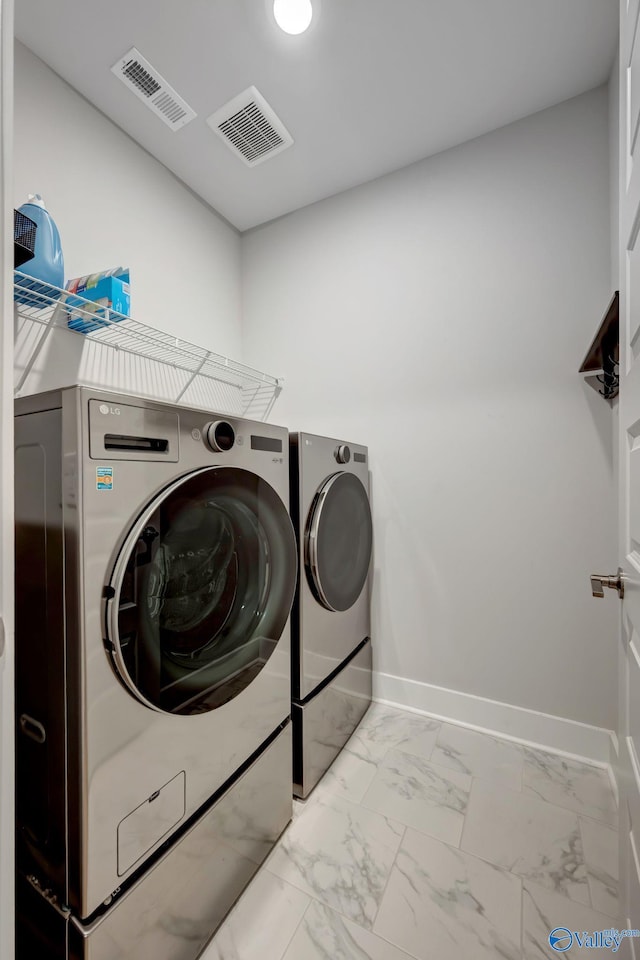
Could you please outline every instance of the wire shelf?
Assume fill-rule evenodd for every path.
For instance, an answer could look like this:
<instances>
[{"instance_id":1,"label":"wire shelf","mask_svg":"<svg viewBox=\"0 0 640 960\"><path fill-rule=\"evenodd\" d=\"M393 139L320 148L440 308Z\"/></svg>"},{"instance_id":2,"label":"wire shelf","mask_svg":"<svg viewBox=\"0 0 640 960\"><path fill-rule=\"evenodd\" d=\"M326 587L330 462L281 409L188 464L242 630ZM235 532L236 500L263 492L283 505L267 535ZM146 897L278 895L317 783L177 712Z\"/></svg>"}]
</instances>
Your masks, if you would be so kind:
<instances>
[{"instance_id":1,"label":"wire shelf","mask_svg":"<svg viewBox=\"0 0 640 960\"><path fill-rule=\"evenodd\" d=\"M282 388L282 381L188 341L171 335L71 293L15 270L14 298L22 368L14 393L19 396L52 330L62 331L91 345L92 351L108 348L118 354L118 363L104 362L96 355L92 361L94 377L98 371L100 381L97 385L108 388L121 388L123 375L128 371L130 379L135 379L135 392L160 399L209 406L222 411L265 420ZM85 333L67 326L70 318L91 331Z\"/></svg>"}]
</instances>

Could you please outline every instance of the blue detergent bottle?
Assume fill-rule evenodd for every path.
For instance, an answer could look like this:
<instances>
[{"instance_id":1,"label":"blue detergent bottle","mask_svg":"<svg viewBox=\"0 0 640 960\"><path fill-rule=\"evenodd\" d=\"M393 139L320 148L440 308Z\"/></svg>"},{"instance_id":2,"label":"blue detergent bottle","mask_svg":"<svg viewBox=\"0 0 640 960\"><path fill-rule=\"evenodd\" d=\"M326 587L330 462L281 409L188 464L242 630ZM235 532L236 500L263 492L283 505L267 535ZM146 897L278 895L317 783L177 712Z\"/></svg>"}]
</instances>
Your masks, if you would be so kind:
<instances>
[{"instance_id":1,"label":"blue detergent bottle","mask_svg":"<svg viewBox=\"0 0 640 960\"><path fill-rule=\"evenodd\" d=\"M21 272L40 282L34 283L16 275L15 280L17 285L25 288L24 293L16 291L14 297L15 301L40 308L47 305L47 301L38 295L39 293L46 297L58 299L58 292L48 285L59 288L64 287L64 262L59 232L55 223L46 208L41 195L29 195L27 202L20 207L19 211L36 223L35 255L32 259L23 264Z\"/></svg>"}]
</instances>

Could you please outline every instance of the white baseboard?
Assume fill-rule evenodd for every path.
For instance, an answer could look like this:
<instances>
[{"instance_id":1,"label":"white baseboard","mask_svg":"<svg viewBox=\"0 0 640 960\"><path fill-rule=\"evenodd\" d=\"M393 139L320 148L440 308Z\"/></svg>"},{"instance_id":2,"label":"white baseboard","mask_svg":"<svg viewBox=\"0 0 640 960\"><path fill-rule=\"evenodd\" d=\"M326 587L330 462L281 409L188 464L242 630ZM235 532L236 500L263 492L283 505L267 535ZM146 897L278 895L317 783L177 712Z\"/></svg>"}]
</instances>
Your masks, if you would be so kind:
<instances>
[{"instance_id":1,"label":"white baseboard","mask_svg":"<svg viewBox=\"0 0 640 960\"><path fill-rule=\"evenodd\" d=\"M613 732L606 729L461 692L387 674L373 673L373 699L422 713L438 719L449 721L520 742L609 767L614 749Z\"/></svg>"}]
</instances>

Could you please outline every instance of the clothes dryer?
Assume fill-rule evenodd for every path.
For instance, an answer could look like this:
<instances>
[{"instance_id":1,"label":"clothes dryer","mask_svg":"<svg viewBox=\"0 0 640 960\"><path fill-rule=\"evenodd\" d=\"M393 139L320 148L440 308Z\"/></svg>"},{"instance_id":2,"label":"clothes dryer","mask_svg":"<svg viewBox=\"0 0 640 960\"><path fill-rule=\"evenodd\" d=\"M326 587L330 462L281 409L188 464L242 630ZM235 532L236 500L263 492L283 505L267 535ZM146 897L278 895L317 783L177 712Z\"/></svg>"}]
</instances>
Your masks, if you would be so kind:
<instances>
[{"instance_id":1,"label":"clothes dryer","mask_svg":"<svg viewBox=\"0 0 640 960\"><path fill-rule=\"evenodd\" d=\"M306 433L291 433L291 494L292 514L297 534L300 571L293 616L292 679L294 754L294 795L305 798L335 758L357 725L371 700L370 576L372 553L372 523L370 506L368 452L367 447Z\"/></svg>"},{"instance_id":2,"label":"clothes dryer","mask_svg":"<svg viewBox=\"0 0 640 960\"><path fill-rule=\"evenodd\" d=\"M61 957L187 960L196 956L291 817L290 614L296 582L296 542L289 516L288 432L283 428L81 387L76 387L16 401L16 575L18 868L25 902L47 905L26 938L62 923L66 931L41 944L42 956L54 957L63 937Z\"/></svg>"}]
</instances>

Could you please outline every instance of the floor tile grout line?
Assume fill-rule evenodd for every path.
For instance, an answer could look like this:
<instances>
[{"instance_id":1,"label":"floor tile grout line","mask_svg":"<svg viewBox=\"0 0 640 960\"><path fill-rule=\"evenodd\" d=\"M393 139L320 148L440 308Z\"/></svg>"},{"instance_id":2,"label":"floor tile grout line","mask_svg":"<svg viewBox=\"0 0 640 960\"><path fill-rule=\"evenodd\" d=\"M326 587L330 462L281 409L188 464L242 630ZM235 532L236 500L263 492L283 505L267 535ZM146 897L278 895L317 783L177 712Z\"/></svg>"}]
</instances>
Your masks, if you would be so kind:
<instances>
[{"instance_id":1,"label":"floor tile grout line","mask_svg":"<svg viewBox=\"0 0 640 960\"><path fill-rule=\"evenodd\" d=\"M408 827L401 822L378 812L370 809L361 804L341 795L332 794L328 794L318 798L318 803L324 803L330 807L335 808L330 801L336 798L347 803L352 807L359 808L368 814L373 814L382 819L393 829L391 825L395 825L401 829L400 838L385 885L385 890L392 869L405 836ZM272 869L265 860L260 868L267 871L282 882L287 883L298 891L315 900L330 909L334 909L337 914L341 912L323 900L313 892L309 892L308 885L305 889L292 879L286 879ZM304 815L307 810L303 810L295 820L300 820ZM270 859L272 854L276 847L274 846L267 859ZM291 820L287 830L292 826L293 822ZM351 922L356 923L352 918L347 917ZM308 799L305 803L310 803Z\"/></svg>"},{"instance_id":2,"label":"floor tile grout line","mask_svg":"<svg viewBox=\"0 0 640 960\"><path fill-rule=\"evenodd\" d=\"M605 910L592 905L591 910L601 916L607 918L613 922L620 919L617 912L614 916L606 910ZM591 897L591 901L593 905L593 898L591 886L591 879L589 876L588 880L589 892Z\"/></svg>"},{"instance_id":3,"label":"floor tile grout line","mask_svg":"<svg viewBox=\"0 0 640 960\"><path fill-rule=\"evenodd\" d=\"M597 818L583 812L579 812L577 815L582 818L590 821L596 824L610 829L617 833L619 832L619 823L616 816L616 823L614 824L608 821ZM561 809L570 809L565 807L564 807Z\"/></svg>"},{"instance_id":4,"label":"floor tile grout line","mask_svg":"<svg viewBox=\"0 0 640 960\"><path fill-rule=\"evenodd\" d=\"M453 766L447 766L435 759L434 760L432 754L429 758L425 758L427 762L435 766L455 774L489 783L494 786L510 790L516 793L522 793L522 783L516 787L512 786L508 783L496 780L494 771L480 774L476 772L471 771L467 768L460 770ZM523 780L521 771L518 776L518 780ZM418 756L415 754L406 754L412 756Z\"/></svg>"},{"instance_id":5,"label":"floor tile grout line","mask_svg":"<svg viewBox=\"0 0 640 960\"><path fill-rule=\"evenodd\" d=\"M490 867L495 868L509 874L519 880L523 878L506 868L474 853L463 849L460 845L457 845L427 832L423 829L410 825L400 824L404 829L405 833L410 830L429 840L440 843L454 851L463 853L467 856L471 858L479 861ZM377 812L365 807L368 812Z\"/></svg>"},{"instance_id":6,"label":"floor tile grout line","mask_svg":"<svg viewBox=\"0 0 640 960\"><path fill-rule=\"evenodd\" d=\"M397 861L398 856L403 845L406 835L408 827L405 825L401 838L393 858L384 886L383 890L376 908L375 915L372 922L371 929L372 932L389 885L390 879Z\"/></svg>"},{"instance_id":7,"label":"floor tile grout line","mask_svg":"<svg viewBox=\"0 0 640 960\"><path fill-rule=\"evenodd\" d=\"M527 881L532 882L536 882L527 878L517 874L502 865L488 859L478 854L465 849L461 846L462 840L462 833L460 843L456 845L432 834L427 833L425 830L411 825L400 824L404 829L403 841L407 831L411 830L423 837L435 842L440 843L458 853L462 853L473 860L476 860L493 869L496 869L514 878L522 885ZM578 904L582 902L573 900L565 894L560 891L550 889L539 883L537 885L551 892L564 897L572 903ZM394 859L394 866L400 851L400 846ZM371 811L368 807L363 808L369 812L378 812L376 811Z\"/></svg>"},{"instance_id":8,"label":"floor tile grout line","mask_svg":"<svg viewBox=\"0 0 640 960\"><path fill-rule=\"evenodd\" d=\"M439 720L423 717L419 714L414 714L409 711L397 708L390 708L394 714L398 714L404 718L419 717L428 728L422 732L431 732L434 724L438 727L438 735L442 729L443 722ZM389 752L394 749L398 749L407 738L403 736L398 743L387 746L381 758L372 761L378 765L383 762ZM367 731L360 733L358 726L352 735L360 735L366 742L367 740L374 745L378 742L367 735ZM435 746L435 742L430 754L431 755ZM372 702L377 703L377 701Z\"/></svg>"},{"instance_id":9,"label":"floor tile grout line","mask_svg":"<svg viewBox=\"0 0 640 960\"><path fill-rule=\"evenodd\" d=\"M313 898L309 897L309 902L305 908L292 934L279 958L274 958L274 960L284 960L289 949L295 937L303 923L307 913L309 910L313 902Z\"/></svg>"},{"instance_id":10,"label":"floor tile grout line","mask_svg":"<svg viewBox=\"0 0 640 960\"><path fill-rule=\"evenodd\" d=\"M327 903L314 894L307 894L311 899L326 909L333 912L342 919L352 924L361 930L392 946L414 960L420 960L415 954L391 940L375 931L374 928L379 910L387 890L390 879L405 838L408 827L405 826L400 843L394 857L385 885L383 892L380 898L380 903L376 910L376 915L372 923L371 928L364 927L352 918L348 916L336 907ZM305 915L310 906L310 903L305 910ZM304 919L304 915L300 922Z\"/></svg>"},{"instance_id":11,"label":"floor tile grout line","mask_svg":"<svg viewBox=\"0 0 640 960\"><path fill-rule=\"evenodd\" d=\"M549 800L527 784L523 784L522 796L535 799L557 809L561 809L603 825L608 826L612 829L617 830L617 826L610 822L575 809L575 808L560 804ZM526 792L524 787L528 787L531 792ZM617 820L617 811L616 813L616 822Z\"/></svg>"},{"instance_id":12,"label":"floor tile grout line","mask_svg":"<svg viewBox=\"0 0 640 960\"><path fill-rule=\"evenodd\" d=\"M341 794L331 793L318 796L318 802L332 806L331 801L339 800L345 802L354 807L359 807L369 814L373 814L383 819L389 823L394 824L405 830L407 825L393 817L379 812L368 807L361 801L356 801L348 797Z\"/></svg>"},{"instance_id":13,"label":"floor tile grout line","mask_svg":"<svg viewBox=\"0 0 640 960\"><path fill-rule=\"evenodd\" d=\"M523 797L535 800L547 805L551 808L575 815L577 817L583 817L598 824L608 827L614 831L618 831L618 826L606 820L601 819L573 808L556 803L548 799L532 789L529 793L522 790L516 790L500 784L500 789L518 794ZM474 781L493 784L489 778L473 775Z\"/></svg>"},{"instance_id":14,"label":"floor tile grout line","mask_svg":"<svg viewBox=\"0 0 640 960\"><path fill-rule=\"evenodd\" d=\"M308 894L312 902L316 903L323 908L334 913L341 919L351 924L360 930L395 948L413 960L419 960L421 959L404 947L374 931L373 926L369 928L363 926L351 917L348 916L335 906L326 903L314 895ZM310 903L305 910L305 914L311 905ZM291 946L289 942L287 949ZM297 927L300 926L301 920ZM283 960L282 956L279 960Z\"/></svg>"},{"instance_id":15,"label":"floor tile grout line","mask_svg":"<svg viewBox=\"0 0 640 960\"><path fill-rule=\"evenodd\" d=\"M554 897L567 899L562 893L556 890L545 886L535 879L527 878L523 878L523 890L525 885L529 888L528 892L531 899L534 899L533 895L537 891L544 895L545 894ZM581 901L576 901L569 898L569 902L576 908L579 908L593 914L597 914L598 918L610 921L610 926L614 926L614 919L604 911L593 907ZM530 892L533 887L533 894Z\"/></svg>"},{"instance_id":16,"label":"floor tile grout line","mask_svg":"<svg viewBox=\"0 0 640 960\"><path fill-rule=\"evenodd\" d=\"M373 929L379 908L376 908L376 916L372 922L371 928L364 927L337 907L328 903L320 898L315 891L311 893L298 887L293 881L285 880L275 873L271 875L306 895L310 900L296 928L296 933L313 901L362 930L393 946L415 960L419 960L410 952L387 938L380 935ZM400 824L403 828L402 836L391 865L380 900L380 906L386 892L391 875L402 846L408 827ZM292 937L280 959L284 957L291 944ZM368 808L363 808L368 812Z\"/></svg>"},{"instance_id":17,"label":"floor tile grout line","mask_svg":"<svg viewBox=\"0 0 640 960\"><path fill-rule=\"evenodd\" d=\"M403 829L380 897L370 929L358 924L353 918L348 916L334 906L321 899L315 892L310 893L291 881L285 880L277 874L271 873L283 882L287 883L310 898L310 902L307 906L293 934L279 960L283 960L291 944L313 901L353 924L360 929L397 948L408 957L412 957L417 960L413 954L384 937L376 933L373 928L381 905L388 887L389 882L409 826L397 821L367 807L359 801L354 801L349 798L338 794L341 800L345 800L355 807L359 807L367 813L374 813L386 820L395 823ZM303 818L305 811L304 809L298 816Z\"/></svg>"},{"instance_id":18,"label":"floor tile grout line","mask_svg":"<svg viewBox=\"0 0 640 960\"><path fill-rule=\"evenodd\" d=\"M372 926L370 933L382 942L391 946L398 950L407 957L412 958L412 960L421 960L418 956L405 947L400 945L387 937L375 932Z\"/></svg>"},{"instance_id":19,"label":"floor tile grout line","mask_svg":"<svg viewBox=\"0 0 640 960\"><path fill-rule=\"evenodd\" d=\"M578 827L581 845L582 847L583 860L587 877L587 889L589 897L589 902L592 909L596 909L593 903L593 898L591 890L590 877L590 868L588 864L587 859L582 822L582 818L578 815Z\"/></svg>"},{"instance_id":20,"label":"floor tile grout line","mask_svg":"<svg viewBox=\"0 0 640 960\"><path fill-rule=\"evenodd\" d=\"M479 855L468 850L463 846L464 834L467 823L467 819L473 791L474 785L479 782L488 782L482 777L472 776L467 806L463 818L463 823L459 841L457 845L451 843L412 824L404 824L395 818L387 818L393 820L401 825L406 829L412 829L424 836L429 838L446 844L446 845L463 852L467 855L475 858L490 866L499 868L523 883L527 878L515 873L502 865ZM513 792L521 796L536 800L549 806L550 808L563 811L574 816L579 820L582 815L573 810L560 806L540 797L523 793L514 790ZM367 790L359 805L369 812L378 813L381 817L385 815L367 806L364 801L366 797ZM582 905L592 909L592 904L591 891L587 876L586 883L589 903ZM563 896L571 902L576 903L582 902L575 900L561 890L554 890L559 896ZM584 844L582 844L583 848L583 863L587 871L586 859L584 856ZM582 834L579 824L580 837L582 842Z\"/></svg>"},{"instance_id":21,"label":"floor tile grout line","mask_svg":"<svg viewBox=\"0 0 640 960\"><path fill-rule=\"evenodd\" d=\"M214 946L218 947L216 940L231 920L250 889L253 882L260 874L266 873L285 887L290 887L293 892L304 895L309 902L305 906L301 916L296 925L293 933L287 942L281 954L277 957L266 959L270 960L283 960L286 953L311 903L312 898L298 887L286 880L271 872L265 865L264 860L256 873L245 887L219 925L199 956L199 960L207 960L207 954L210 948Z\"/></svg>"},{"instance_id":22,"label":"floor tile grout line","mask_svg":"<svg viewBox=\"0 0 640 960\"><path fill-rule=\"evenodd\" d=\"M589 900L589 904L585 904L580 901L575 900L561 890L556 888L552 889L539 882L534 879L518 874L499 863L496 863L476 853L466 849L462 846L466 821L466 814L460 841L460 845L458 849L467 856L474 858L492 867L503 871L516 879L521 883L523 890L525 882L533 883L542 889L563 897L571 903L578 904L591 909L595 909L591 906L591 892L587 877L586 881ZM584 846L583 848L583 861L586 869L586 861L584 857ZM579 823L580 838L582 843L582 836ZM479 778L474 778L475 783ZM422 831L417 830L416 832L422 833Z\"/></svg>"},{"instance_id":23,"label":"floor tile grout line","mask_svg":"<svg viewBox=\"0 0 640 960\"><path fill-rule=\"evenodd\" d=\"M437 733L427 759L431 762L433 762L432 759L433 754L436 748L439 744L438 742L443 731L444 724L441 722L439 722Z\"/></svg>"},{"instance_id":24,"label":"floor tile grout line","mask_svg":"<svg viewBox=\"0 0 640 960\"><path fill-rule=\"evenodd\" d=\"M463 851L463 841L465 829L467 825L467 820L472 797L473 789L479 778L475 777L472 777L472 782L470 787L465 810L463 818L463 822L458 845L458 850ZM464 853L469 853L465 849Z\"/></svg>"},{"instance_id":25,"label":"floor tile grout line","mask_svg":"<svg viewBox=\"0 0 640 960\"><path fill-rule=\"evenodd\" d=\"M461 847L450 843L411 826L407 825L390 870L380 902L376 910L376 915L371 928L371 932L380 939L399 949L406 954L418 960L415 955L399 944L383 936L375 930L375 925L391 879L392 874L403 845L408 830L412 830L430 840L440 843L458 853L462 852L466 856L479 861L489 867L499 870L513 878L519 883L521 903L520 932L521 952L522 954L523 922L523 905L524 879L500 866L466 851L462 851Z\"/></svg>"},{"instance_id":26,"label":"floor tile grout line","mask_svg":"<svg viewBox=\"0 0 640 960\"><path fill-rule=\"evenodd\" d=\"M517 792L522 792L524 775L524 757L525 745L517 741L504 738L467 727L449 720L433 721L439 724L440 728L428 757L423 758L436 765L460 774L486 780L491 780L489 775L481 776L467 769L460 770L453 766L447 766L432 757L436 749L445 749L446 745L441 743L441 737L445 726L450 726L483 739L512 748L518 753L521 763L518 764L518 774L519 786L515 788L505 785L507 789L513 789ZM395 746L389 749L402 749L402 742Z\"/></svg>"},{"instance_id":27,"label":"floor tile grout line","mask_svg":"<svg viewBox=\"0 0 640 960\"><path fill-rule=\"evenodd\" d=\"M442 771L446 774L472 779L474 775L470 773L465 773L443 765L429 758L424 758L418 754L412 753L402 749L402 743L388 752L396 751L394 752L402 753L404 756L425 761L423 762L436 768L436 772ZM442 779L446 779L446 777L442 775Z\"/></svg>"},{"instance_id":28,"label":"floor tile grout line","mask_svg":"<svg viewBox=\"0 0 640 960\"><path fill-rule=\"evenodd\" d=\"M427 833L424 829L420 829L413 824L408 824L400 820L396 817L388 816L373 808L366 805L365 800L367 794L359 804L366 812L376 814L399 825L405 830L412 829L421 834L435 840L445 843L449 846L453 846L456 850L460 847L452 844L448 841L443 840L442 837ZM463 818L463 827L464 825L464 814L460 814Z\"/></svg>"},{"instance_id":29,"label":"floor tile grout line","mask_svg":"<svg viewBox=\"0 0 640 960\"><path fill-rule=\"evenodd\" d=\"M594 822L590 818L579 815L579 826L580 834L583 850L584 862L587 874L587 882L591 906L592 910L604 916L611 916L607 911L596 906L593 894L592 881L597 879L595 872L595 866L592 870L587 859L583 829L583 820L587 820ZM616 901L619 901L619 879L611 875L611 880L616 884ZM613 828L609 827L608 829L612 829L617 835L618 831ZM608 826L602 824L598 821L594 821L601 826ZM617 914L614 919L618 919Z\"/></svg>"}]
</instances>

